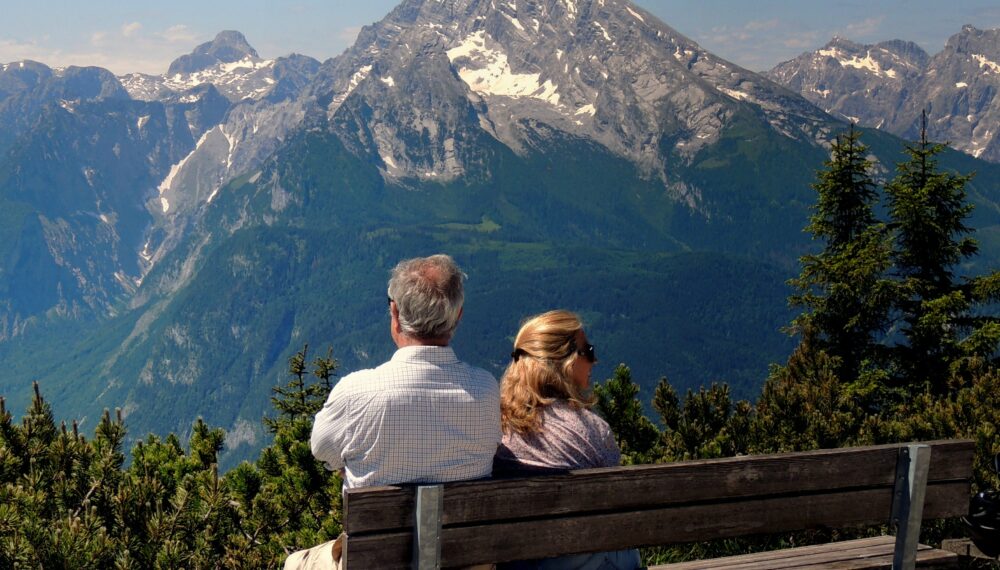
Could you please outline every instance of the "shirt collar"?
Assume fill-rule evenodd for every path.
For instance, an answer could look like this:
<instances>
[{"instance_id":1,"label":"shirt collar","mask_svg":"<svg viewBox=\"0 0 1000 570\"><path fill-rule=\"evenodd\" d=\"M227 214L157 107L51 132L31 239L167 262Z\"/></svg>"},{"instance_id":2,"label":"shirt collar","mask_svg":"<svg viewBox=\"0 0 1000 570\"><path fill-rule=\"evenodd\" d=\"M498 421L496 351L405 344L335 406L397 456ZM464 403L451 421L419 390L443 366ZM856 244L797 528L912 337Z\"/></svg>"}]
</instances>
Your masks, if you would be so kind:
<instances>
[{"instance_id":1,"label":"shirt collar","mask_svg":"<svg viewBox=\"0 0 1000 570\"><path fill-rule=\"evenodd\" d=\"M458 359L453 350L450 346L413 345L398 349L393 355L391 360L395 362L412 362L417 361L440 365L457 363Z\"/></svg>"}]
</instances>

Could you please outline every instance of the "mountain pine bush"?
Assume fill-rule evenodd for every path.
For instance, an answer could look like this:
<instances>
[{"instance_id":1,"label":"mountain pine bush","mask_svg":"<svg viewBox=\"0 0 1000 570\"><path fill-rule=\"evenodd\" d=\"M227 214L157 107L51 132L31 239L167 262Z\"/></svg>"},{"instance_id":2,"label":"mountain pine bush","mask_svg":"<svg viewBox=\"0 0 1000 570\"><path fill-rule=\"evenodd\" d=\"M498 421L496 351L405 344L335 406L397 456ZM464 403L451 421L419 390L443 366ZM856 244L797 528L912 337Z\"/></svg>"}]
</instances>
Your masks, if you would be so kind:
<instances>
[{"instance_id":1,"label":"mountain pine bush","mask_svg":"<svg viewBox=\"0 0 1000 570\"><path fill-rule=\"evenodd\" d=\"M278 568L289 552L328 540L340 534L340 476L329 472L313 458L308 445L312 419L325 400L338 363L329 356L313 361L316 382L306 382L306 347L290 359L291 381L275 390L276 417L266 419L274 440L255 463L245 462L224 475L217 473L217 458L224 441L224 432L197 419L186 447L173 433L162 439L151 435L134 447L127 467L122 447L127 431L121 415L105 413L89 440L76 427L57 426L37 384L32 403L18 425L0 399L0 568L144 569L149 568Z\"/></svg>"}]
</instances>

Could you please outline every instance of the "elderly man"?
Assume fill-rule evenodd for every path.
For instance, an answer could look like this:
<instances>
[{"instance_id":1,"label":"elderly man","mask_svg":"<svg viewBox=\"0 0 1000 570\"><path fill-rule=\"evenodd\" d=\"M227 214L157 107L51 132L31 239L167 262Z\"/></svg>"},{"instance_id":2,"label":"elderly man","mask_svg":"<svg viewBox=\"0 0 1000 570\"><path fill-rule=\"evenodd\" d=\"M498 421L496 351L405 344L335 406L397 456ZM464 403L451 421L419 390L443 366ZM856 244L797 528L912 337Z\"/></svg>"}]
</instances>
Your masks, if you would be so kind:
<instances>
[{"instance_id":1,"label":"elderly man","mask_svg":"<svg viewBox=\"0 0 1000 570\"><path fill-rule=\"evenodd\" d=\"M389 361L375 368L358 371L343 378L334 388L322 410L316 416L311 439L312 453L332 470L344 468L344 488L405 483L434 483L481 478L491 474L493 456L501 439L498 383L490 373L459 361L449 343L461 317L463 302L462 272L447 254L402 261L393 269L388 288L391 336L398 349ZM339 560L340 540L291 555L284 568L329 568L328 559Z\"/></svg>"}]
</instances>

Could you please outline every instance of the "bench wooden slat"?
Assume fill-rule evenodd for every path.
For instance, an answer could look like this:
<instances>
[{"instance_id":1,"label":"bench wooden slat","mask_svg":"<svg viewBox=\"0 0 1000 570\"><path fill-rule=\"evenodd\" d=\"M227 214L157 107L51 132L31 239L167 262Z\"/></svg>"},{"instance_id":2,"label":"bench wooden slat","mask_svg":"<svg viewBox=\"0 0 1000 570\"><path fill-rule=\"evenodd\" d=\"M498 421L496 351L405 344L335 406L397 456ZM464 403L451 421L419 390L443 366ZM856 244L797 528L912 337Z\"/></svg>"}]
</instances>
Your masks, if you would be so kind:
<instances>
[{"instance_id":1,"label":"bench wooden slat","mask_svg":"<svg viewBox=\"0 0 1000 570\"><path fill-rule=\"evenodd\" d=\"M886 523L892 500L892 488L882 488L760 499L750 499L727 503L714 503L545 519L534 519L482 525L445 526L442 530L442 562L445 567L543 557L585 551L602 551L767 533L773 533L812 528L837 528L860 525ZM412 534L406 531L385 534L350 536L347 550L348 568L387 567L408 567L412 549ZM968 481L933 483L927 487L924 518L954 517L956 505L967 506L969 487Z\"/></svg>"},{"instance_id":2,"label":"bench wooden slat","mask_svg":"<svg viewBox=\"0 0 1000 570\"><path fill-rule=\"evenodd\" d=\"M719 559L707 559L651 566L648 570L708 570L719 567L723 563L727 569L739 568L742 564L752 564L759 563L773 565L782 564L784 560L795 559L809 559L817 555L825 555L832 549L843 552L845 557L857 557L886 548L891 552L895 541L894 537L888 536L881 536L872 538L813 545L748 554L731 556Z\"/></svg>"},{"instance_id":3,"label":"bench wooden slat","mask_svg":"<svg viewBox=\"0 0 1000 570\"><path fill-rule=\"evenodd\" d=\"M831 568L846 569L891 568L895 539L891 535L862 539L721 558L652 566L648 570L769 570L821 568ZM917 558L917 568L934 568L955 567L959 556L919 544Z\"/></svg>"},{"instance_id":4,"label":"bench wooden slat","mask_svg":"<svg viewBox=\"0 0 1000 570\"><path fill-rule=\"evenodd\" d=\"M810 452L681 462L671 464L620 468L582 470L558 475L502 480L449 483L445 494L443 524L451 525L600 511L624 510L780 494L803 493L819 490L892 486L899 444L863 448L822 450ZM345 494L345 531L353 537L371 532L413 528L413 487L374 487L351 490ZM965 480L975 447L969 441L927 442L933 446L930 469L932 481Z\"/></svg>"},{"instance_id":5,"label":"bench wooden slat","mask_svg":"<svg viewBox=\"0 0 1000 570\"><path fill-rule=\"evenodd\" d=\"M891 553L887 555L861 561L842 561L834 563L805 567L806 569L841 570L892 570L893 557ZM933 569L958 568L958 556L951 556L937 549L932 549L928 551L919 552L915 567L921 569Z\"/></svg>"}]
</instances>

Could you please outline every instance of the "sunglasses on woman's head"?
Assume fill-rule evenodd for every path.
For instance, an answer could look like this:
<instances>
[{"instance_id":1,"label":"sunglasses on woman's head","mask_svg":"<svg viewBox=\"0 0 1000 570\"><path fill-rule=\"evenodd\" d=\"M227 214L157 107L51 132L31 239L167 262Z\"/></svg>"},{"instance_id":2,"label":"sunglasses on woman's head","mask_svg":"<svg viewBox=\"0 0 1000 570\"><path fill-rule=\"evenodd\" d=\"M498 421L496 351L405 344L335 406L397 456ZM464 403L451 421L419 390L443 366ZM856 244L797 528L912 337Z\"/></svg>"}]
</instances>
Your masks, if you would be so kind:
<instances>
[{"instance_id":1,"label":"sunglasses on woman's head","mask_svg":"<svg viewBox=\"0 0 1000 570\"><path fill-rule=\"evenodd\" d=\"M595 346L592 344L586 344L583 348L577 351L577 353L587 359L591 363L595 363L597 360Z\"/></svg>"}]
</instances>

